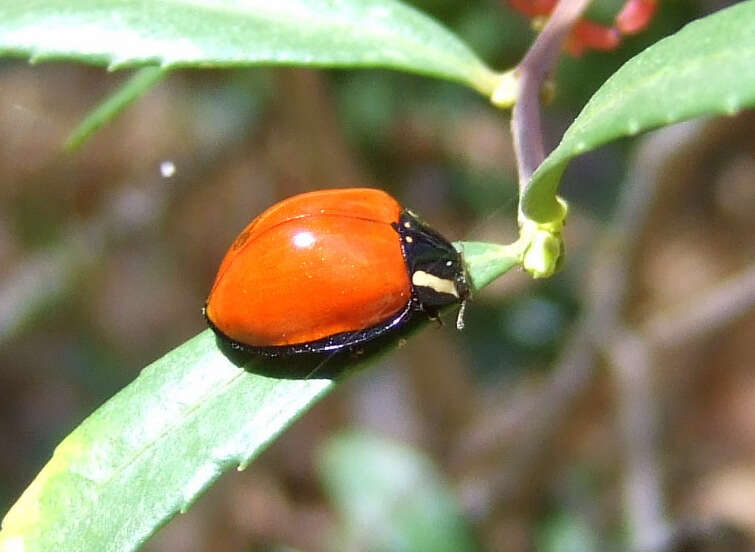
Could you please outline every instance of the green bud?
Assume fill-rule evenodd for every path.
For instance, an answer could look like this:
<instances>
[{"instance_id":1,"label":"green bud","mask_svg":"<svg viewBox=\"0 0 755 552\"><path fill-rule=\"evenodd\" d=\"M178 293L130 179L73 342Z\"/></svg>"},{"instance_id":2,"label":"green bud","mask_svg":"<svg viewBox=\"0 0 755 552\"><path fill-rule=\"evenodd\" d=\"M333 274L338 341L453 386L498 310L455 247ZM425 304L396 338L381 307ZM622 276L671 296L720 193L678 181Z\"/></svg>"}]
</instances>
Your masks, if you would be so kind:
<instances>
[{"instance_id":1,"label":"green bud","mask_svg":"<svg viewBox=\"0 0 755 552\"><path fill-rule=\"evenodd\" d=\"M562 237L560 233L556 234L543 230L539 230L535 234L529 246L524 253L522 260L522 266L534 278L544 278L553 275L560 267L562 263L561 261L564 251L564 246Z\"/></svg>"},{"instance_id":2,"label":"green bud","mask_svg":"<svg viewBox=\"0 0 755 552\"><path fill-rule=\"evenodd\" d=\"M568 207L564 200L556 198L561 207L562 216L556 220L545 223L539 223L527 218L520 211L520 239L526 244L522 256L521 263L523 268L534 278L542 278L551 276L562 268L565 249L562 234L562 230Z\"/></svg>"}]
</instances>

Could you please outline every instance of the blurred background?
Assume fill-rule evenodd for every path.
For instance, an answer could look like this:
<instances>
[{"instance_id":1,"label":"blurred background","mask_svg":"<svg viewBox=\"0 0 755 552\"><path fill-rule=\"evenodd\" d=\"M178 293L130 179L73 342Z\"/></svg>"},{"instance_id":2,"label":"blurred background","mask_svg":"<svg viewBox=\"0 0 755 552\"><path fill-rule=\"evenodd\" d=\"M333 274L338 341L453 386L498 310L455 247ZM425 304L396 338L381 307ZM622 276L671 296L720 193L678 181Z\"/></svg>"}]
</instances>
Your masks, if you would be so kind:
<instances>
[{"instance_id":1,"label":"blurred background","mask_svg":"<svg viewBox=\"0 0 755 552\"><path fill-rule=\"evenodd\" d=\"M151 552L193 551L676 550L755 550L755 112L697 121L611 144L572 163L561 190L572 206L566 232L568 257L565 270L550 280L534 282L516 269L474 297L467 310L465 330L429 327L401 350L351 378L299 420L245 471L226 474L184 515L178 516L144 547ZM6 511L49 458L55 445L91 412L138 375L140 369L205 328L201 308L221 257L239 230L268 205L295 193L330 187L367 186L385 188L452 239L511 243L516 237L516 173L507 116L461 86L393 72L274 69L175 72L73 154L63 153L61 143L88 111L122 83L128 74L60 63L0 61L0 511ZM648 30L610 52L562 58L555 80L556 97L545 110L545 139L550 149L590 96L626 59L686 22L725 6L724 1L663 1ZM452 28L494 68L511 67L535 37L529 20L498 1L427 0L411 2ZM601 1L593 9L596 20L617 12L620 2Z\"/></svg>"}]
</instances>

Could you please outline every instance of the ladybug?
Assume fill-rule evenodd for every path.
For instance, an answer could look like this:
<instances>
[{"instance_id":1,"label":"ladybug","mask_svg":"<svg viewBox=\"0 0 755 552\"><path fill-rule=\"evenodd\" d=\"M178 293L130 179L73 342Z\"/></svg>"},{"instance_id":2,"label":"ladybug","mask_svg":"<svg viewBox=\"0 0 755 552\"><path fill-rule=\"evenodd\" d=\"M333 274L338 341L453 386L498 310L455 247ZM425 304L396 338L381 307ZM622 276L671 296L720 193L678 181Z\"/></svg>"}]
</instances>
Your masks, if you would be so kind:
<instances>
[{"instance_id":1,"label":"ladybug","mask_svg":"<svg viewBox=\"0 0 755 552\"><path fill-rule=\"evenodd\" d=\"M421 321L438 318L439 310L448 305L463 304L469 293L461 255L449 242L385 192L375 189L331 189L296 195L273 205L251 222L236 239L222 261L204 309L205 317L221 343L236 351L273 359L328 359L343 353L352 356L363 354L376 346L394 341Z\"/></svg>"}]
</instances>

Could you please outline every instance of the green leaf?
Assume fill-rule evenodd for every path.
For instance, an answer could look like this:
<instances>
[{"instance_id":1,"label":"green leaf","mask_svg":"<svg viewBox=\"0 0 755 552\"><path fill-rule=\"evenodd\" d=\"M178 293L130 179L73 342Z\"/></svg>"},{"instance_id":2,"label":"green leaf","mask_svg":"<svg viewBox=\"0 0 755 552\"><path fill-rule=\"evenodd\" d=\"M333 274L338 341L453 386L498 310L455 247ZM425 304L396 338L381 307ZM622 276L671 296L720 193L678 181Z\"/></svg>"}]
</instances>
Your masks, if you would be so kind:
<instances>
[{"instance_id":1,"label":"green leaf","mask_svg":"<svg viewBox=\"0 0 755 552\"><path fill-rule=\"evenodd\" d=\"M135 551L148 537L177 513L184 510L225 470L246 465L300 413L335 386L332 381L323 379L297 380L272 379L251 373L234 364L218 349L213 332L206 330L147 367L132 383L109 400L60 443L51 459L4 518L0 537L0 552L67 550L101 552L105 542L109 551ZM512 249L492 244L464 242L457 244L469 257L468 270L472 282L481 285L515 265ZM266 368L249 362L245 368L259 372Z\"/></svg>"},{"instance_id":2,"label":"green leaf","mask_svg":"<svg viewBox=\"0 0 755 552\"><path fill-rule=\"evenodd\" d=\"M210 67L273 64L340 67L386 67L458 81L489 95L495 86L496 75L455 35L422 13L395 0L182 0L155 0L147 2L130 0L36 0L29 1L4 1L0 7L0 54L28 57L34 62L51 59L61 59L104 65L113 68L144 65Z\"/></svg>"},{"instance_id":3,"label":"green leaf","mask_svg":"<svg viewBox=\"0 0 755 552\"><path fill-rule=\"evenodd\" d=\"M88 114L86 118L78 125L67 139L65 145L67 150L72 151L77 149L95 132L101 127L116 117L120 112L150 89L167 75L168 71L158 67L145 67L134 74L115 92L109 95L104 101Z\"/></svg>"},{"instance_id":4,"label":"green leaf","mask_svg":"<svg viewBox=\"0 0 755 552\"><path fill-rule=\"evenodd\" d=\"M0 535L0 552L73 551L103 551L104 543L109 551L134 550L176 513L184 510L224 471L239 466L243 468L306 407L328 391L333 385L329 380L277 380L251 374L231 363L217 348L214 335L209 329L146 368L138 378L89 417L57 447L52 458L5 517Z\"/></svg>"},{"instance_id":5,"label":"green leaf","mask_svg":"<svg viewBox=\"0 0 755 552\"><path fill-rule=\"evenodd\" d=\"M335 504L343 524L334 544L329 550L382 550L396 552L468 552L476 549L456 498L431 461L420 453L406 446L368 435L352 433L332 439L321 453L320 471L328 492Z\"/></svg>"},{"instance_id":6,"label":"green leaf","mask_svg":"<svg viewBox=\"0 0 755 552\"><path fill-rule=\"evenodd\" d=\"M462 252L467 272L468 279L472 285L473 290L480 290L518 264L524 251L524 242L520 242L510 245L504 245L482 242L456 242L455 247Z\"/></svg>"},{"instance_id":7,"label":"green leaf","mask_svg":"<svg viewBox=\"0 0 755 552\"><path fill-rule=\"evenodd\" d=\"M755 103L755 0L747 0L691 23L675 34L656 43L627 62L598 90L566 132L561 142L536 171L521 199L521 209L527 217L541 223L550 222L559 217L562 211L555 198L559 181L569 161L574 157L615 139L706 114L732 114Z\"/></svg>"}]
</instances>

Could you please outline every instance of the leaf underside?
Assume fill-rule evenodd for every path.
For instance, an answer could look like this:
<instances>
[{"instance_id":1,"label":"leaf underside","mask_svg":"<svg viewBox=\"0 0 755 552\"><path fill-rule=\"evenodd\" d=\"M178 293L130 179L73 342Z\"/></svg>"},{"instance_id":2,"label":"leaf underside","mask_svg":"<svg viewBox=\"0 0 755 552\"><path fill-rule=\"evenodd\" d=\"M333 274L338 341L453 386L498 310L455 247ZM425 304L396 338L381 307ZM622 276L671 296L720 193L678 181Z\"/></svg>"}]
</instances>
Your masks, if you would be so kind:
<instances>
[{"instance_id":1,"label":"leaf underside","mask_svg":"<svg viewBox=\"0 0 755 552\"><path fill-rule=\"evenodd\" d=\"M521 210L530 218L538 222L550 222L561 211L555 200L558 183L569 161L574 157L615 139L707 114L732 114L755 103L755 0L747 0L689 24L675 34L654 44L630 60L602 85L568 129L560 143L535 172L521 199Z\"/></svg>"}]
</instances>

